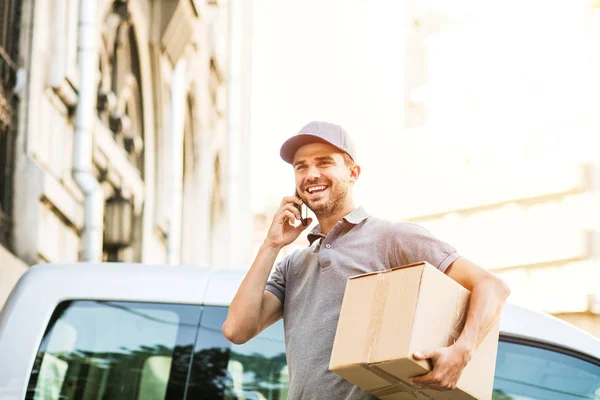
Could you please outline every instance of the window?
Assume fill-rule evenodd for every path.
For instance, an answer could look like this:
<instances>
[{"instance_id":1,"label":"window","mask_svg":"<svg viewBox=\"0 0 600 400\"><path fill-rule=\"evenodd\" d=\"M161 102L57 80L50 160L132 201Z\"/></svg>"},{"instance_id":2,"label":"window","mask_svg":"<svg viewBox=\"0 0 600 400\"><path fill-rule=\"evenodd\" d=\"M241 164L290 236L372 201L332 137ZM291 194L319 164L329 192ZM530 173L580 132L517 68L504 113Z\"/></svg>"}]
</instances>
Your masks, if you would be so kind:
<instances>
[{"instance_id":1,"label":"window","mask_svg":"<svg viewBox=\"0 0 600 400\"><path fill-rule=\"evenodd\" d=\"M535 399L546 400L587 399L600 400L600 366L569 355L550 350L517 343L500 342L496 367L493 400L524 400Z\"/></svg>"},{"instance_id":2,"label":"window","mask_svg":"<svg viewBox=\"0 0 600 400\"><path fill-rule=\"evenodd\" d=\"M200 398L208 400L283 400L287 398L288 388L288 377L284 343L283 322L279 321L245 344L241 345L233 345L222 334L221 327L227 315L227 307L205 307L203 313L194 356L187 398L192 399Z\"/></svg>"},{"instance_id":3,"label":"window","mask_svg":"<svg viewBox=\"0 0 600 400\"><path fill-rule=\"evenodd\" d=\"M140 196L134 192L133 197L125 193L142 184L145 179L144 118L142 79L138 38L129 7L131 2L123 1L113 1L111 12L105 15L99 50L99 77L97 99L97 117L111 133L116 145L113 150L126 157L129 162L137 171L122 174L122 183L111 180L116 199L125 199L131 203L138 201ZM104 240L104 260L114 261L137 262L141 261L143 208L135 207L128 212L113 214L107 204L105 215L106 228L111 225L122 226L129 226L127 239L114 241ZM117 164L109 163L109 170L117 168ZM105 239L110 236L111 231L105 230Z\"/></svg>"},{"instance_id":4,"label":"window","mask_svg":"<svg viewBox=\"0 0 600 400\"><path fill-rule=\"evenodd\" d=\"M52 316L36 358L26 397L33 400L67 399L122 400L160 400L183 399L191 354L201 310L201 306L121 302L79 301L70 301L59 304Z\"/></svg>"},{"instance_id":5,"label":"window","mask_svg":"<svg viewBox=\"0 0 600 400\"><path fill-rule=\"evenodd\" d=\"M128 159L139 172L143 181L144 178L144 140L142 80L138 47L138 40L132 20L128 2L122 1L115 1L111 12L105 17L100 45L98 98L97 109L100 120L112 131L115 142L124 149Z\"/></svg>"}]
</instances>

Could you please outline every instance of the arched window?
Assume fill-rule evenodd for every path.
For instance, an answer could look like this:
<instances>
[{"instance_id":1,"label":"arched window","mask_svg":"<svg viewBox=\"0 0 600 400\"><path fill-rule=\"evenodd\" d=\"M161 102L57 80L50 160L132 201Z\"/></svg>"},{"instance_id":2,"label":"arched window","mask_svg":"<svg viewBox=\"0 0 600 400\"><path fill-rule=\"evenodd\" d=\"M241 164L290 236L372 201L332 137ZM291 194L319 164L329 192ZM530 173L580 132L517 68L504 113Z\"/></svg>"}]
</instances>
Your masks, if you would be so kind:
<instances>
[{"instance_id":1,"label":"arched window","mask_svg":"<svg viewBox=\"0 0 600 400\"><path fill-rule=\"evenodd\" d=\"M111 130L115 140L126 152L132 164L136 166L143 179L144 165L144 136L142 94L140 85L141 79L140 73L139 56L135 31L125 2L116 1L112 11L106 18L102 35L99 66L100 70L100 77L97 108L99 117Z\"/></svg>"},{"instance_id":2,"label":"arched window","mask_svg":"<svg viewBox=\"0 0 600 400\"><path fill-rule=\"evenodd\" d=\"M139 176L144 180L144 134L140 63L135 27L128 9L128 3L123 1L115 1L110 13L106 16L102 29L99 59L99 76L97 106L98 117L111 132L115 141L125 152L129 161L139 172ZM105 208L104 245L104 256L105 260L134 262L141 260L142 224L142 215L134 215L132 198L122 195L128 189L124 187L112 187L113 195L107 199Z\"/></svg>"}]
</instances>

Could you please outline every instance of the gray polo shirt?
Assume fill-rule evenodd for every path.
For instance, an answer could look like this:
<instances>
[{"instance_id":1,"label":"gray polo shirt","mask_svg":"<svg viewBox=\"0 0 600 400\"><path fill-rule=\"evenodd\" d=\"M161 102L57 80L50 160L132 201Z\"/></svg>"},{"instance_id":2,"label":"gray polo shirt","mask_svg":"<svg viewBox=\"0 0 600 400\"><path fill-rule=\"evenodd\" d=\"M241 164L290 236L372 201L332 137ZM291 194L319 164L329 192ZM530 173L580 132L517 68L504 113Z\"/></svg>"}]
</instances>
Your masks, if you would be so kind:
<instances>
[{"instance_id":1,"label":"gray polo shirt","mask_svg":"<svg viewBox=\"0 0 600 400\"><path fill-rule=\"evenodd\" d=\"M459 256L456 250L448 244L437 239L422 227L411 223L394 223L371 216L361 208L357 208L336 224L326 237L317 226L308 236L310 247L294 252L278 264L266 285L266 289L278 297L283 306L286 352L290 378L289 400L343 400L374 399L374 397L328 370L329 363L347 278L351 276L421 261L426 261L444 272Z\"/></svg>"}]
</instances>

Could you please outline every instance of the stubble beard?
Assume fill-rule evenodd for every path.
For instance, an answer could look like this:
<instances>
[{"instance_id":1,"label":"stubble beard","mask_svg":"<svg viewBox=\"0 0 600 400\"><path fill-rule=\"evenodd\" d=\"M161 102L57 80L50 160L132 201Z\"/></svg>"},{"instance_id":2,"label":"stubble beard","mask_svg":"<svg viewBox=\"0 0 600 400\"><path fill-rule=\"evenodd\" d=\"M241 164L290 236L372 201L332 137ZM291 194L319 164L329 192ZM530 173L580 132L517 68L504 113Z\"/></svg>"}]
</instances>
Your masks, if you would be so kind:
<instances>
[{"instance_id":1,"label":"stubble beard","mask_svg":"<svg viewBox=\"0 0 600 400\"><path fill-rule=\"evenodd\" d=\"M322 204L318 204L311 208L318 219L327 218L335 214L341 210L344 206L345 202L348 192L348 184L342 184L340 185L336 185L335 190L333 186L330 186L331 194L330 199L326 203Z\"/></svg>"}]
</instances>

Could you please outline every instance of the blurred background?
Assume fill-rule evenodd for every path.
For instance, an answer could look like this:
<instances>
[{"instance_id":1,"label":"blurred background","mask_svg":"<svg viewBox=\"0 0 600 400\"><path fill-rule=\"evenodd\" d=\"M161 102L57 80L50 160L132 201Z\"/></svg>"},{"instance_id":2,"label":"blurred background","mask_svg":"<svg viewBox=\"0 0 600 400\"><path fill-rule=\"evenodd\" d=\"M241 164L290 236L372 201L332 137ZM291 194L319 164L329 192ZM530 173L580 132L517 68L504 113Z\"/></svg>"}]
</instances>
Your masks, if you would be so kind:
<instances>
[{"instance_id":1,"label":"blurred background","mask_svg":"<svg viewBox=\"0 0 600 400\"><path fill-rule=\"evenodd\" d=\"M91 0L80 9L80 0L0 0L0 305L23 272L33 264L111 261L248 268L283 197L293 193L293 170L278 157L280 144L310 120L326 120L343 125L356 142L362 174L356 187L358 202L375 216L421 224L469 258L503 278L512 287L510 302L556 315L600 337L600 1L584 0L479 2L467 0L344 1L206 0ZM305 233L279 257L307 244Z\"/></svg>"}]
</instances>

